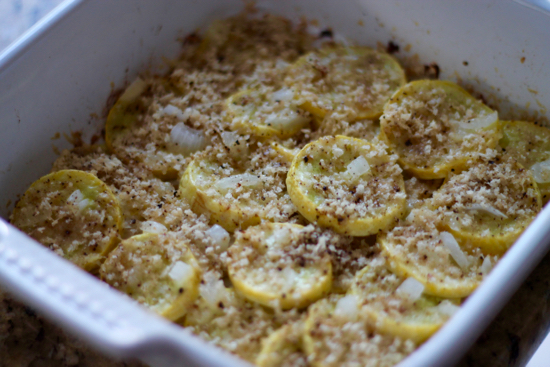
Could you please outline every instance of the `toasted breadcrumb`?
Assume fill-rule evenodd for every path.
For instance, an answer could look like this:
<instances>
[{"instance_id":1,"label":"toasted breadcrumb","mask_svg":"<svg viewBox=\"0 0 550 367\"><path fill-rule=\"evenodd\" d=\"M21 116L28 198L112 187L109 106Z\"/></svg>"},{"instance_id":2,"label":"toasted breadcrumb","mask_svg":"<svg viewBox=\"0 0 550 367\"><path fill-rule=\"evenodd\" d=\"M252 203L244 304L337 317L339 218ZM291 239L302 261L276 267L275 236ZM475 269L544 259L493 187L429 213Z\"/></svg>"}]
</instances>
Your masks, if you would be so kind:
<instances>
[{"instance_id":1,"label":"toasted breadcrumb","mask_svg":"<svg viewBox=\"0 0 550 367\"><path fill-rule=\"evenodd\" d=\"M308 356L308 362L314 365L333 366L378 366L392 366L398 363L414 350L415 345L410 341L406 341L376 333L374 329L363 319L354 317L352 313L342 314L337 314L335 309L339 297L332 296L315 304L309 309L306 324L306 336L304 340L305 346Z\"/></svg>"},{"instance_id":2,"label":"toasted breadcrumb","mask_svg":"<svg viewBox=\"0 0 550 367\"><path fill-rule=\"evenodd\" d=\"M480 236L487 237L512 233L519 235L541 209L540 193L537 189L530 172L513 160L494 157L492 159L480 161L469 169L459 174L450 177L446 183L435 193L429 205L437 209L452 229L463 229L479 232Z\"/></svg>"}]
</instances>

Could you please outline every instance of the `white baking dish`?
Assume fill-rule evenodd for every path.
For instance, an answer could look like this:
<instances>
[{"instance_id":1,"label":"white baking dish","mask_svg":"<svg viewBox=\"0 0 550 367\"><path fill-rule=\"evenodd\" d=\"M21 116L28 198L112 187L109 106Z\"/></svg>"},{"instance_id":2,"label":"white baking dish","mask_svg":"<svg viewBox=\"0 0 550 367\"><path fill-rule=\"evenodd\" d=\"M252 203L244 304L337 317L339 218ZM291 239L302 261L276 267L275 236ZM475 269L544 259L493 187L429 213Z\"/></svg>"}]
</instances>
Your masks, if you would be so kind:
<instances>
[{"instance_id":1,"label":"white baking dish","mask_svg":"<svg viewBox=\"0 0 550 367\"><path fill-rule=\"evenodd\" d=\"M161 56L176 57L180 38L215 19L239 12L244 4L239 0L119 0L115 1L73 0L64 3L0 56L0 215L6 219L17 198L33 181L48 171L56 156L52 144L60 149L70 146L63 140L50 140L58 132L84 131L85 137L98 132L102 126L100 115L113 86L122 87L140 71L161 66ZM459 79L479 92L508 119L521 111L536 117L550 117L544 106L550 105L550 69L546 65L550 57L547 38L550 33L550 18L544 12L509 1L485 0L423 1L375 0L275 0L257 2L259 9L284 15L297 21L302 17L318 20L321 27L330 26L338 33L362 44L374 46L392 40L402 47L397 56L407 59L417 55L422 63L438 62L443 79ZM86 274L79 271L0 223L0 277L11 290L105 352L120 356L135 355L155 365L173 365L178 358L190 358L191 365L245 365L155 317L139 311L137 307ZM439 332L399 366L451 366L466 351L550 247L550 209L546 208L511 249L462 309ZM110 305L126 319L113 330L99 314L102 308ZM104 302L93 307L79 301L79 295ZM29 292L33 289L43 297L38 302Z\"/></svg>"}]
</instances>

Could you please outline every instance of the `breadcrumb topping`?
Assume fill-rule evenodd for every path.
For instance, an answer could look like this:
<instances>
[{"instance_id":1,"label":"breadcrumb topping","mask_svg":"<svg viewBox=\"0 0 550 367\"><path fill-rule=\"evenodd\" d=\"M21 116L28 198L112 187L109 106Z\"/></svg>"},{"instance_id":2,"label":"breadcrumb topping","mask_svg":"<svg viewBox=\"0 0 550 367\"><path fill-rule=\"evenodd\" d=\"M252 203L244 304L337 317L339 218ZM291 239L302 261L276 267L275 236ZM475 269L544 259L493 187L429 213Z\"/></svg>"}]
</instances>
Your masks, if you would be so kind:
<instances>
[{"instance_id":1,"label":"breadcrumb topping","mask_svg":"<svg viewBox=\"0 0 550 367\"><path fill-rule=\"evenodd\" d=\"M462 173L452 176L448 180L434 195L429 205L437 209L451 229L468 232L476 232L482 237L489 237L497 235L506 235L510 233L519 235L541 209L540 193L537 189L531 173L513 160L496 157L488 160L483 160Z\"/></svg>"},{"instance_id":2,"label":"breadcrumb topping","mask_svg":"<svg viewBox=\"0 0 550 367\"><path fill-rule=\"evenodd\" d=\"M411 83L399 93L393 96L384 108L384 114L381 119L383 125L382 130L391 148L394 149L406 166L422 169L433 169L435 177L445 177L446 172L438 172L446 166L454 166L462 162L476 157L485 153L488 148L494 148L500 136L497 127L497 118L490 125L479 128L470 129L470 123L478 119L485 119L492 111L472 97L463 94L459 87L451 87L447 84L438 84L421 81Z\"/></svg>"}]
</instances>

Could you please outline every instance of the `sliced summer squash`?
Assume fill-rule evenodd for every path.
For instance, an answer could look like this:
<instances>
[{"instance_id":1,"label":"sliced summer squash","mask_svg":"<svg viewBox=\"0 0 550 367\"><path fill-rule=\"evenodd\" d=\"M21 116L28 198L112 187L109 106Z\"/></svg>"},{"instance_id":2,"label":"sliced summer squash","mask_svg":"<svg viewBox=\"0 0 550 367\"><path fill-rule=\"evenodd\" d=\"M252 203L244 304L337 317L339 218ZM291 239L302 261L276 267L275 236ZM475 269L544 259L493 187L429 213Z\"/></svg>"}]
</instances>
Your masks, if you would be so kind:
<instances>
[{"instance_id":1,"label":"sliced summer squash","mask_svg":"<svg viewBox=\"0 0 550 367\"><path fill-rule=\"evenodd\" d=\"M544 126L535 123L523 121L501 121L503 132L503 138L498 142L504 154L516 160L523 166L531 170L534 178L541 193L543 203L550 201L550 129Z\"/></svg>"},{"instance_id":2,"label":"sliced summer squash","mask_svg":"<svg viewBox=\"0 0 550 367\"><path fill-rule=\"evenodd\" d=\"M293 100L294 96L294 92L290 89L284 88L274 91L273 88L263 87L267 90L251 89L247 89L236 93L227 99L226 104L232 128L246 134L249 133L264 138L275 136L282 138L286 138L298 133L302 128L307 127L312 118L309 113L297 107Z\"/></svg>"},{"instance_id":3,"label":"sliced summer squash","mask_svg":"<svg viewBox=\"0 0 550 367\"><path fill-rule=\"evenodd\" d=\"M288 87L295 91L295 98L300 107L320 118L335 111L344 112L355 120L368 119L373 119L380 116L384 105L394 92L406 82L404 71L396 60L390 55L373 50L367 47L359 47L333 46L313 51L299 58L289 69L285 82Z\"/></svg>"},{"instance_id":4,"label":"sliced summer squash","mask_svg":"<svg viewBox=\"0 0 550 367\"><path fill-rule=\"evenodd\" d=\"M381 247L382 253L387 259L387 265L393 273L403 278L413 278L424 285L424 294L445 298L464 298L474 291L486 274L483 270L483 264L486 256L477 248L466 251L451 234L441 229L443 225L436 213L421 208L412 210L406 220L401 222L390 231L380 234L377 240ZM497 257L488 257L490 263L495 264Z\"/></svg>"},{"instance_id":5,"label":"sliced summer squash","mask_svg":"<svg viewBox=\"0 0 550 367\"><path fill-rule=\"evenodd\" d=\"M122 241L119 245L109 256L100 269L101 278L115 288L125 293L147 307L170 320L174 321L184 316L198 295L201 271L195 258L185 243L172 234L154 233L144 233Z\"/></svg>"},{"instance_id":6,"label":"sliced summer squash","mask_svg":"<svg viewBox=\"0 0 550 367\"><path fill-rule=\"evenodd\" d=\"M379 332L396 336L405 339L410 339L417 343L421 343L427 339L440 328L443 323L459 308L457 300L450 301L435 297L423 295L424 286L413 278L404 279L388 271L384 263L379 261L377 264L373 262L358 273L352 286L351 293L357 296L362 302L361 311L373 320L375 327Z\"/></svg>"},{"instance_id":7,"label":"sliced summer squash","mask_svg":"<svg viewBox=\"0 0 550 367\"><path fill-rule=\"evenodd\" d=\"M368 236L386 228L406 212L406 197L401 169L387 154L383 148L371 144L363 140L341 136L325 137L310 143L303 148L294 159L287 177L287 188L292 200L301 214L310 221L324 227L330 227L339 233L355 236Z\"/></svg>"},{"instance_id":8,"label":"sliced summer squash","mask_svg":"<svg viewBox=\"0 0 550 367\"><path fill-rule=\"evenodd\" d=\"M78 266L86 270L92 270L98 267L103 259L115 246L118 242L122 223L122 216L118 201L106 184L91 173L77 170L62 170L47 175L34 182L25 193L17 204L11 218L11 223L35 239Z\"/></svg>"},{"instance_id":9,"label":"sliced summer squash","mask_svg":"<svg viewBox=\"0 0 550 367\"><path fill-rule=\"evenodd\" d=\"M446 230L453 234L464 246L472 248L480 248L483 253L491 255L501 255L512 245L541 209L541 195L530 171L524 168L513 159L505 159L497 158L487 162L480 162L475 164L467 170L450 177L434 195L428 205L433 209L439 211L444 219Z\"/></svg>"},{"instance_id":10,"label":"sliced summer squash","mask_svg":"<svg viewBox=\"0 0 550 367\"><path fill-rule=\"evenodd\" d=\"M180 181L179 192L180 197L189 203L193 211L200 213L209 213L212 223L218 224L231 233L238 228L242 228L261 223L261 219L254 211L262 205L261 199L257 199L264 185L258 176L243 171L236 167L234 172L241 172L225 177L221 177L215 173L219 168L218 164L213 161L195 159L187 167ZM226 196L228 192L236 189L241 189L252 194L247 199L237 194L228 199Z\"/></svg>"},{"instance_id":11,"label":"sliced summer squash","mask_svg":"<svg viewBox=\"0 0 550 367\"><path fill-rule=\"evenodd\" d=\"M423 179L445 178L453 170L462 170L470 159L490 148L494 148L501 136L500 126L497 112L492 110L456 84L447 81L429 80L421 80L406 84L394 94L384 107L384 113L381 118L381 137L399 157L399 163L414 175Z\"/></svg>"},{"instance_id":12,"label":"sliced summer squash","mask_svg":"<svg viewBox=\"0 0 550 367\"><path fill-rule=\"evenodd\" d=\"M237 291L250 300L270 307L287 309L292 308L302 308L306 306L329 293L332 281L332 269L331 260L328 254L315 254L316 243L312 243L310 236L311 230L300 225L284 223L266 223L258 226L250 227L242 233L238 233L235 242L228 250L228 272L230 280Z\"/></svg>"},{"instance_id":13,"label":"sliced summer squash","mask_svg":"<svg viewBox=\"0 0 550 367\"><path fill-rule=\"evenodd\" d=\"M260 353L256 359L255 364L260 367L270 367L295 366L304 365L306 361L302 349L302 343L303 325L300 321L292 324L288 324L275 331L262 341L262 348Z\"/></svg>"},{"instance_id":14,"label":"sliced summer squash","mask_svg":"<svg viewBox=\"0 0 550 367\"><path fill-rule=\"evenodd\" d=\"M366 320L359 315L359 300L355 295L337 296L331 295L309 307L304 329L303 344L305 352L311 365L315 367L334 367L363 365L367 360L373 366L394 366L414 350L416 344L409 340L403 340L397 337L378 333Z\"/></svg>"},{"instance_id":15,"label":"sliced summer squash","mask_svg":"<svg viewBox=\"0 0 550 367\"><path fill-rule=\"evenodd\" d=\"M105 129L105 139L107 147L112 151L116 150L120 140L124 139L124 137L128 132L131 127L136 121L138 117L139 102L139 98L143 92L147 89L148 85L144 80L138 77L127 88L110 110L106 120Z\"/></svg>"}]
</instances>

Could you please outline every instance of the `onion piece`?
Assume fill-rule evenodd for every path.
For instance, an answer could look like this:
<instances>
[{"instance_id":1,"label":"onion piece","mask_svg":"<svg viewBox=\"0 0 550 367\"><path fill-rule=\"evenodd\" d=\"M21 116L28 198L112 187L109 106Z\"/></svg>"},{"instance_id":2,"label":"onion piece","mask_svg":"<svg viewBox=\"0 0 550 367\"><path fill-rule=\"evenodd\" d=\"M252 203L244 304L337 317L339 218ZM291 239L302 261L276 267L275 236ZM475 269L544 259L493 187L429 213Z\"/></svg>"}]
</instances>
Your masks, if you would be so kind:
<instances>
[{"instance_id":1,"label":"onion piece","mask_svg":"<svg viewBox=\"0 0 550 367\"><path fill-rule=\"evenodd\" d=\"M531 166L530 170L532 171L533 175L533 177L537 183L550 183L550 159L541 162L539 162Z\"/></svg>"},{"instance_id":2,"label":"onion piece","mask_svg":"<svg viewBox=\"0 0 550 367\"><path fill-rule=\"evenodd\" d=\"M395 290L396 294L407 297L411 302L414 302L420 298L424 290L425 286L417 280L413 278L409 277L402 282L400 286Z\"/></svg>"},{"instance_id":3,"label":"onion piece","mask_svg":"<svg viewBox=\"0 0 550 367\"><path fill-rule=\"evenodd\" d=\"M215 185L219 190L224 191L236 188L240 185L246 187L259 187L262 183L259 177L248 173L243 173L245 174L240 174L226 177L218 181Z\"/></svg>"},{"instance_id":4,"label":"onion piece","mask_svg":"<svg viewBox=\"0 0 550 367\"><path fill-rule=\"evenodd\" d=\"M221 133L221 135L222 141L225 146L230 149L237 144L239 135L235 132L229 131L225 131Z\"/></svg>"},{"instance_id":5,"label":"onion piece","mask_svg":"<svg viewBox=\"0 0 550 367\"><path fill-rule=\"evenodd\" d=\"M145 221L141 223L140 228L144 233L156 233L160 234L165 233L167 232L167 228L162 224L154 221Z\"/></svg>"},{"instance_id":6,"label":"onion piece","mask_svg":"<svg viewBox=\"0 0 550 367\"><path fill-rule=\"evenodd\" d=\"M228 247L230 240L230 236L228 232L224 228L217 224L215 224L204 233L212 239L213 243L219 247L221 251L225 251Z\"/></svg>"},{"instance_id":7,"label":"onion piece","mask_svg":"<svg viewBox=\"0 0 550 367\"><path fill-rule=\"evenodd\" d=\"M185 117L186 117L183 111L177 107L170 104L169 104L163 108L163 113L170 116L176 116L178 120L182 121L186 119Z\"/></svg>"},{"instance_id":8,"label":"onion piece","mask_svg":"<svg viewBox=\"0 0 550 367\"><path fill-rule=\"evenodd\" d=\"M337 301L334 311L334 316L339 318L353 321L357 318L358 314L358 300L356 296L352 294L348 294Z\"/></svg>"},{"instance_id":9,"label":"onion piece","mask_svg":"<svg viewBox=\"0 0 550 367\"><path fill-rule=\"evenodd\" d=\"M174 282L178 287L184 285L188 282L189 278L194 275L193 267L181 261L177 261L172 267L169 272L168 275Z\"/></svg>"},{"instance_id":10,"label":"onion piece","mask_svg":"<svg viewBox=\"0 0 550 367\"><path fill-rule=\"evenodd\" d=\"M497 209L489 205L475 203L465 208L466 210L479 211L486 212L486 213L494 215L496 217L504 218L508 218L508 216Z\"/></svg>"},{"instance_id":11,"label":"onion piece","mask_svg":"<svg viewBox=\"0 0 550 367\"><path fill-rule=\"evenodd\" d=\"M124 103L130 103L134 101L145 91L147 87L147 83L138 77L127 87L123 94L119 97L118 101Z\"/></svg>"},{"instance_id":12,"label":"onion piece","mask_svg":"<svg viewBox=\"0 0 550 367\"><path fill-rule=\"evenodd\" d=\"M439 312L443 314L448 316L452 316L457 312L460 310L460 306L458 306L454 304L447 300L443 300L440 304L436 306Z\"/></svg>"},{"instance_id":13,"label":"onion piece","mask_svg":"<svg viewBox=\"0 0 550 367\"><path fill-rule=\"evenodd\" d=\"M483 275L487 275L491 270L493 266L490 256L486 256L484 259L480 268L480 270Z\"/></svg>"},{"instance_id":14,"label":"onion piece","mask_svg":"<svg viewBox=\"0 0 550 367\"><path fill-rule=\"evenodd\" d=\"M67 200L67 204L71 205L72 206L77 210L74 211L80 213L83 211L92 204L92 200L85 198L81 191L77 189L77 190L73 191L72 193Z\"/></svg>"},{"instance_id":15,"label":"onion piece","mask_svg":"<svg viewBox=\"0 0 550 367\"><path fill-rule=\"evenodd\" d=\"M223 144L230 150L230 154L235 158L240 158L244 157L248 155L248 144L246 143L246 139L235 132L225 131L220 134L222 139Z\"/></svg>"},{"instance_id":16,"label":"onion piece","mask_svg":"<svg viewBox=\"0 0 550 367\"><path fill-rule=\"evenodd\" d=\"M291 89L285 88L283 88L279 90L274 92L271 97L272 100L277 102L280 101L289 101L293 99L294 97L294 93Z\"/></svg>"},{"instance_id":17,"label":"onion piece","mask_svg":"<svg viewBox=\"0 0 550 367\"><path fill-rule=\"evenodd\" d=\"M462 270L466 270L469 268L470 264L466 256L460 247L458 243L452 234L448 232L440 232L440 238L443 243L449 251L452 257Z\"/></svg>"},{"instance_id":18,"label":"onion piece","mask_svg":"<svg viewBox=\"0 0 550 367\"><path fill-rule=\"evenodd\" d=\"M345 172L345 175L348 176L352 177L353 179L357 179L363 175L370 172L370 166L367 160L362 156L360 156L349 163Z\"/></svg>"},{"instance_id":19,"label":"onion piece","mask_svg":"<svg viewBox=\"0 0 550 367\"><path fill-rule=\"evenodd\" d=\"M498 111L494 111L486 115L482 115L472 119L465 121L452 121L458 129L467 131L476 130L482 129L490 126L498 121Z\"/></svg>"},{"instance_id":20,"label":"onion piece","mask_svg":"<svg viewBox=\"0 0 550 367\"><path fill-rule=\"evenodd\" d=\"M278 130L293 130L302 126L310 120L301 115L294 109L287 108L281 111L268 115L264 122L265 124Z\"/></svg>"},{"instance_id":21,"label":"onion piece","mask_svg":"<svg viewBox=\"0 0 550 367\"><path fill-rule=\"evenodd\" d=\"M175 153L184 154L190 154L195 152L201 150L206 147L206 139L204 135L201 131L197 130L191 128L186 126L183 122L180 122L174 126L171 131L170 136L171 143L170 150Z\"/></svg>"},{"instance_id":22,"label":"onion piece","mask_svg":"<svg viewBox=\"0 0 550 367\"><path fill-rule=\"evenodd\" d=\"M231 297L228 290L224 285L223 281L216 278L214 274L210 273L206 273L203 277L203 281L199 287L200 294L210 308L214 310L219 310L219 302L223 302L225 305L229 305Z\"/></svg>"}]
</instances>

